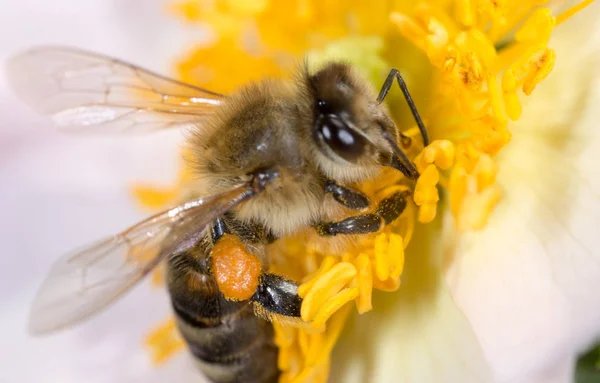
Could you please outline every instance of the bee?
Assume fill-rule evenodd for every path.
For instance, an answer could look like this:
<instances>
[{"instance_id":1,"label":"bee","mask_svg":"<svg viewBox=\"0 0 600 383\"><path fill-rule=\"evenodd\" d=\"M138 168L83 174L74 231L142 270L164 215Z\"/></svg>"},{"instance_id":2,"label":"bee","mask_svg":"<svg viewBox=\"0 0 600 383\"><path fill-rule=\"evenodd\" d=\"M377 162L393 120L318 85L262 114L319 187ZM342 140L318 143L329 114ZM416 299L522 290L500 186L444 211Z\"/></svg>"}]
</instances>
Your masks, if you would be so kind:
<instances>
[{"instance_id":1,"label":"bee","mask_svg":"<svg viewBox=\"0 0 600 383\"><path fill-rule=\"evenodd\" d=\"M152 131L178 126L191 126L188 146L197 183L191 200L153 216L121 232L69 254L56 261L32 305L29 327L33 334L46 334L78 324L106 308L164 261L167 286L179 330L203 373L214 382L276 382L279 375L272 325L267 321L277 316L299 319L302 299L297 293L298 282L269 272L263 246L301 230L314 230L322 237L360 235L375 232L398 217L407 205L407 192L399 192L382 200L373 210L368 196L349 186L372 177L386 167L396 169L413 181L420 175L399 145L401 136L383 101L396 79L421 132L424 146L428 144L428 135L399 71L392 69L378 94L350 64L332 61L312 72L304 64L291 79L267 79L249 84L228 96L179 82L114 58L69 48L40 46L16 56L9 64L9 78L18 96L41 112L50 115L58 126L74 132L127 132ZM339 215L349 210L357 212L344 218Z\"/></svg>"}]
</instances>

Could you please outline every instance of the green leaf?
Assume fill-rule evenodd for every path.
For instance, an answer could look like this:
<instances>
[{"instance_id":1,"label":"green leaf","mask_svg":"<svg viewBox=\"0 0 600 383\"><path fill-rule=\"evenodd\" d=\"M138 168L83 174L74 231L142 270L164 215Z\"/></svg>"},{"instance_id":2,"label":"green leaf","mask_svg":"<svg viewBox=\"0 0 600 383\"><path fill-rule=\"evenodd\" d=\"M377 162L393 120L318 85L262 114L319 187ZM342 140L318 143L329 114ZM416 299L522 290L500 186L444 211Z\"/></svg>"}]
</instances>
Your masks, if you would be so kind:
<instances>
[{"instance_id":1,"label":"green leaf","mask_svg":"<svg viewBox=\"0 0 600 383\"><path fill-rule=\"evenodd\" d=\"M600 383L600 345L596 345L586 354L580 357L577 363L576 368L576 375L575 379L576 383Z\"/></svg>"}]
</instances>

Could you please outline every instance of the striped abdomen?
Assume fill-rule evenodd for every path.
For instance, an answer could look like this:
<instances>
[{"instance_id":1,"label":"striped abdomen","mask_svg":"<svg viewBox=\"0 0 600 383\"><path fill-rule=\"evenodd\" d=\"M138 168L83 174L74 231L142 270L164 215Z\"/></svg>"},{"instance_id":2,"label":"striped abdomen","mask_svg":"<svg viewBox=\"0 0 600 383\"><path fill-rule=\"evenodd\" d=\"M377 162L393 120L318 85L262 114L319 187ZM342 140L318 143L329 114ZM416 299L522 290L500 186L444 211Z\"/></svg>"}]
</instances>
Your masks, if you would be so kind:
<instances>
[{"instance_id":1,"label":"striped abdomen","mask_svg":"<svg viewBox=\"0 0 600 383\"><path fill-rule=\"evenodd\" d=\"M209 272L205 250L199 247L171 257L168 264L168 286L179 329L201 369L208 378L215 382L276 382L279 374L277 366L277 356L278 350L273 341L273 329L270 323L254 315L252 305L247 301L239 302L227 301L219 290L215 280Z\"/></svg>"}]
</instances>

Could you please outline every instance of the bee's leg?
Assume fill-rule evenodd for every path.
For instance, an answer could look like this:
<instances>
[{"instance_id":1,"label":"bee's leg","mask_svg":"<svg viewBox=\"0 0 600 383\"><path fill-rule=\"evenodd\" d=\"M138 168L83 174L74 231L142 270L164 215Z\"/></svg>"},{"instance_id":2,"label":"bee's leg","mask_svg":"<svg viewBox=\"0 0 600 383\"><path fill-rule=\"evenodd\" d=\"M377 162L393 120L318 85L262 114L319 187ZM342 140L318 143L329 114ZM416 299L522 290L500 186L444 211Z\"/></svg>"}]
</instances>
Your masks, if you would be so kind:
<instances>
[{"instance_id":1,"label":"bee's leg","mask_svg":"<svg viewBox=\"0 0 600 383\"><path fill-rule=\"evenodd\" d=\"M300 317L300 310L302 303L302 299L297 292L298 285L294 282L278 275L267 273L263 273L260 278L259 285L255 293L250 299L259 309L259 313L269 318L269 314L276 314L291 317Z\"/></svg>"},{"instance_id":2,"label":"bee's leg","mask_svg":"<svg viewBox=\"0 0 600 383\"><path fill-rule=\"evenodd\" d=\"M244 243L257 244L265 245L273 242L278 239L273 233L262 225L243 222L238 220L231 213L227 213L214 221L210 232L213 244L214 244L225 234L231 234L235 233Z\"/></svg>"},{"instance_id":3,"label":"bee's leg","mask_svg":"<svg viewBox=\"0 0 600 383\"><path fill-rule=\"evenodd\" d=\"M317 224L316 229L319 235L326 236L334 236L340 234L344 235L353 234L365 234L375 232L382 228L384 224L388 224L395 220L404 210L406 206L406 198L409 192L406 191L402 192L398 192L386 198L379 203L375 213L353 216L339 221L323 222Z\"/></svg>"},{"instance_id":4,"label":"bee's leg","mask_svg":"<svg viewBox=\"0 0 600 383\"><path fill-rule=\"evenodd\" d=\"M272 314L294 317L300 317L300 308L303 300L297 293L297 283L278 275L262 272L258 277L257 287L249 298L239 296L227 297L238 301L246 299L253 303L259 314L267 319L272 318ZM245 224L230 216L217 218L211 227L211 238L214 245L223 247L224 243L217 244L221 238L229 242L227 249L235 252L237 259L246 257L245 243L268 243L274 240L271 233L266 231L264 227ZM215 269L215 263L213 258L213 272L217 273L216 277L219 281L219 269ZM231 225L236 228L236 233L232 235ZM241 251L235 251L236 247L244 247ZM246 270L246 277L251 270ZM253 262L242 262L247 265ZM230 263L230 267L237 266ZM223 237L227 234L228 238Z\"/></svg>"},{"instance_id":5,"label":"bee's leg","mask_svg":"<svg viewBox=\"0 0 600 383\"><path fill-rule=\"evenodd\" d=\"M368 208L370 203L368 197L361 192L357 190L337 184L336 182L331 180L326 182L325 187L325 192L331 194L336 201L347 208L360 211Z\"/></svg>"},{"instance_id":6,"label":"bee's leg","mask_svg":"<svg viewBox=\"0 0 600 383\"><path fill-rule=\"evenodd\" d=\"M379 103L383 102L389 91L393 83L394 78L396 79L399 85L408 105L419 128L420 132L422 136L424 146L429 145L429 139L427 131L421 118L414 103L407 86L398 70L392 67L380 91L377 101Z\"/></svg>"},{"instance_id":7,"label":"bee's leg","mask_svg":"<svg viewBox=\"0 0 600 383\"><path fill-rule=\"evenodd\" d=\"M273 318L271 314L276 314L291 317L299 317L302 300L297 293L297 283L278 275L258 271L255 279L250 276L255 273L255 267L261 267L255 264L253 268L251 266L259 260L254 261L255 257L246 251L244 241L235 234L224 233L224 230L228 230L224 219L217 219L213 225L212 232L223 230L212 251L213 257L213 271L220 289L226 299L242 301L247 299L255 305L259 314L267 319ZM260 237L260 233L253 234L246 232L246 236L254 239ZM228 253L234 255L235 259L229 257L223 258L223 249ZM235 281L241 272L246 275L243 280ZM215 247L219 247L219 250L215 256ZM241 267L250 267L246 270L242 270ZM253 279L257 282L249 282ZM213 235L213 240L217 236ZM223 240L227 242L218 242ZM232 273L228 272L233 269Z\"/></svg>"},{"instance_id":8,"label":"bee's leg","mask_svg":"<svg viewBox=\"0 0 600 383\"><path fill-rule=\"evenodd\" d=\"M231 232L227 224L223 218L218 218L213 221L213 223L211 227L210 233L213 244L214 244L225 234L230 234Z\"/></svg>"}]
</instances>

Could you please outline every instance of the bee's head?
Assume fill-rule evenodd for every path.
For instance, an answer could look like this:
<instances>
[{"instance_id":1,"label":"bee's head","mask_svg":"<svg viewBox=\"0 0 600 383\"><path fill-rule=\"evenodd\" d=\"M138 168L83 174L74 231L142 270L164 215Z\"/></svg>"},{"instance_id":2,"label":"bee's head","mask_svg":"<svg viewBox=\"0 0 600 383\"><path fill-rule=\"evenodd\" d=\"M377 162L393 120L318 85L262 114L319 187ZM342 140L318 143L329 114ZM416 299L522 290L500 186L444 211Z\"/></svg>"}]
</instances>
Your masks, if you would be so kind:
<instances>
[{"instance_id":1,"label":"bee's head","mask_svg":"<svg viewBox=\"0 0 600 383\"><path fill-rule=\"evenodd\" d=\"M312 107L314 115L312 135L319 149L316 155L319 165L330 178L347 181L357 181L365 175L382 166L392 166L404 172L403 168L412 167L412 163L406 163L398 158L398 132L384 105L378 103L376 94L366 81L347 64L339 63L331 63L308 77L308 88L314 103Z\"/></svg>"}]
</instances>

